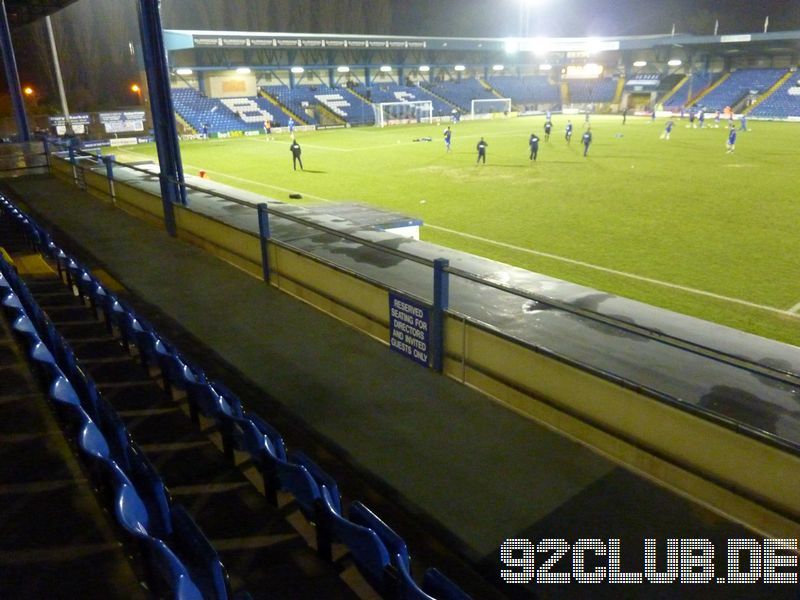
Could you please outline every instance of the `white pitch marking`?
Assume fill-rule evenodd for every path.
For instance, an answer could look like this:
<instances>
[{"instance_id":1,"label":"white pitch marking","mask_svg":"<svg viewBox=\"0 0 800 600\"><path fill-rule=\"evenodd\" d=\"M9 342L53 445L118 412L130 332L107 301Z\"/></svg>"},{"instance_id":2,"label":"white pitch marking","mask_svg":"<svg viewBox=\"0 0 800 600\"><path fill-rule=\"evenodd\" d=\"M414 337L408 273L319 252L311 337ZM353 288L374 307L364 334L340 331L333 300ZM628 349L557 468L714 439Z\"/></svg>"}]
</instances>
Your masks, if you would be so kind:
<instances>
[{"instance_id":1,"label":"white pitch marking","mask_svg":"<svg viewBox=\"0 0 800 600\"><path fill-rule=\"evenodd\" d=\"M517 251L567 263L636 280L650 283L694 294L742 305L783 315L800 318L800 302L788 310L784 310L739 299L725 296L706 291L617 270L553 254L522 247L431 224L425 223L427 227L448 233ZM290 193L302 193L305 197L329 203L336 203L337 201L295 190L242 178L211 170L205 169L208 173L257 186L273 189ZM128 154L152 158L146 155L127 150L123 151ZM199 169L196 165L185 164L190 168Z\"/></svg>"},{"instance_id":2,"label":"white pitch marking","mask_svg":"<svg viewBox=\"0 0 800 600\"><path fill-rule=\"evenodd\" d=\"M800 310L800 303L788 311L739 299L725 296L706 291L667 282L605 267L540 251L529 249L450 229L426 223L427 227L517 251L544 257L608 273L654 284L712 298L785 315L796 317L800 316L792 311L796 309Z\"/></svg>"}]
</instances>

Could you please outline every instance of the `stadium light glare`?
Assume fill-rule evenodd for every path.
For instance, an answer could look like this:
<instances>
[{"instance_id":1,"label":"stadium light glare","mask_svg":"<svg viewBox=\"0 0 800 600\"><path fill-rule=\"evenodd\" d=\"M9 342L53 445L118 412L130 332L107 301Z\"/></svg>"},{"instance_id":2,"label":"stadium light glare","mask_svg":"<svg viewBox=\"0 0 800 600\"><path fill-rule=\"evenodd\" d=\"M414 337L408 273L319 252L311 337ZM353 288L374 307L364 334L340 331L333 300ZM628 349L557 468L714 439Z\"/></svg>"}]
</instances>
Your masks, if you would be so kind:
<instances>
[{"instance_id":1,"label":"stadium light glare","mask_svg":"<svg viewBox=\"0 0 800 600\"><path fill-rule=\"evenodd\" d=\"M507 39L505 42L505 52L508 54L514 54L518 52L520 48L519 40L514 39Z\"/></svg>"},{"instance_id":2,"label":"stadium light glare","mask_svg":"<svg viewBox=\"0 0 800 600\"><path fill-rule=\"evenodd\" d=\"M236 69L236 72L239 74L247 74L251 73L251 72L250 68L246 67L240 67Z\"/></svg>"},{"instance_id":3,"label":"stadium light glare","mask_svg":"<svg viewBox=\"0 0 800 600\"><path fill-rule=\"evenodd\" d=\"M421 72L429 72L430 70L430 66L426 65L420 65L418 69L420 73Z\"/></svg>"},{"instance_id":4,"label":"stadium light glare","mask_svg":"<svg viewBox=\"0 0 800 600\"><path fill-rule=\"evenodd\" d=\"M28 86L26 86L25 88L24 86L23 93L27 96L31 96L34 94L34 90L32 87Z\"/></svg>"},{"instance_id":5,"label":"stadium light glare","mask_svg":"<svg viewBox=\"0 0 800 600\"><path fill-rule=\"evenodd\" d=\"M503 71L504 69L504 65L500 64L496 64L492 66L492 70L495 71Z\"/></svg>"},{"instance_id":6,"label":"stadium light glare","mask_svg":"<svg viewBox=\"0 0 800 600\"><path fill-rule=\"evenodd\" d=\"M539 69L544 71L548 71L552 69L552 65L544 63L539 65Z\"/></svg>"},{"instance_id":7,"label":"stadium light glare","mask_svg":"<svg viewBox=\"0 0 800 600\"><path fill-rule=\"evenodd\" d=\"M130 90L134 93L139 94L141 91L141 89L139 85L135 83L130 86Z\"/></svg>"},{"instance_id":8,"label":"stadium light glare","mask_svg":"<svg viewBox=\"0 0 800 600\"><path fill-rule=\"evenodd\" d=\"M585 50L589 55L593 55L598 53L603 50L603 46L600 40L591 38L586 41Z\"/></svg>"},{"instance_id":9,"label":"stadium light glare","mask_svg":"<svg viewBox=\"0 0 800 600\"><path fill-rule=\"evenodd\" d=\"M683 63L682 62L680 59L670 59L667 64L672 67L679 66Z\"/></svg>"},{"instance_id":10,"label":"stadium light glare","mask_svg":"<svg viewBox=\"0 0 800 600\"><path fill-rule=\"evenodd\" d=\"M388 65L383 65L379 68L380 72L387 73L392 71L392 67Z\"/></svg>"},{"instance_id":11,"label":"stadium light glare","mask_svg":"<svg viewBox=\"0 0 800 600\"><path fill-rule=\"evenodd\" d=\"M294 74L301 74L304 72L304 68L301 66L294 66L289 70Z\"/></svg>"},{"instance_id":12,"label":"stadium light glare","mask_svg":"<svg viewBox=\"0 0 800 600\"><path fill-rule=\"evenodd\" d=\"M584 73L588 75L595 76L599 77L602 73L603 69L602 65L597 64L593 63L586 63L583 68Z\"/></svg>"},{"instance_id":13,"label":"stadium light glare","mask_svg":"<svg viewBox=\"0 0 800 600\"><path fill-rule=\"evenodd\" d=\"M337 68L337 72L342 73L348 73L351 71L350 70L349 66L338 66Z\"/></svg>"},{"instance_id":14,"label":"stadium light glare","mask_svg":"<svg viewBox=\"0 0 800 600\"><path fill-rule=\"evenodd\" d=\"M636 67L643 67L647 65L648 64L647 61L640 60L638 61L633 62L633 66Z\"/></svg>"},{"instance_id":15,"label":"stadium light glare","mask_svg":"<svg viewBox=\"0 0 800 600\"><path fill-rule=\"evenodd\" d=\"M180 68L176 69L176 74L181 75L189 75L193 74L193 70L190 68Z\"/></svg>"},{"instance_id":16,"label":"stadium light glare","mask_svg":"<svg viewBox=\"0 0 800 600\"><path fill-rule=\"evenodd\" d=\"M462 72L466 69L465 65L464 65L459 64L454 66L454 70L458 72Z\"/></svg>"}]
</instances>

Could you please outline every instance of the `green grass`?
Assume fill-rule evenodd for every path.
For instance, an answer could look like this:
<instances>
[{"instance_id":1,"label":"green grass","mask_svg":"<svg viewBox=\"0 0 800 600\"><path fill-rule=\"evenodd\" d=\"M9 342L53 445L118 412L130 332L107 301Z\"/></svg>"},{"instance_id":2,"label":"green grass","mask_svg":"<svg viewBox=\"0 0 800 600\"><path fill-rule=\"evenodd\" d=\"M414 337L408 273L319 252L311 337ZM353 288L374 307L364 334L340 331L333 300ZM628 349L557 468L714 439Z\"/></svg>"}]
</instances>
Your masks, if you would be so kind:
<instances>
[{"instance_id":1,"label":"green grass","mask_svg":"<svg viewBox=\"0 0 800 600\"><path fill-rule=\"evenodd\" d=\"M292 172L288 136L243 138L184 142L181 149L187 174L207 169L212 179L288 202L289 191L301 192L307 202L358 201L421 218L423 239L800 346L800 317L711 297L524 251L530 250L783 311L800 303L800 206L794 177L800 125L751 121L752 132L740 133L735 154L725 154L726 128L689 129L678 119L670 141L658 139L666 121L630 118L624 127L619 117L592 117L594 140L587 159L582 157L583 116L574 118L575 134L569 147L562 137L566 118L556 115L551 141L541 142L538 162L529 162L527 140L532 131L543 137L543 117L460 123L453 127L453 153L445 153L441 125L299 132L306 172ZM489 144L486 166L476 166L475 144L482 135ZM116 147L120 159L156 155L153 146L139 146L130 154ZM434 143L413 143L412 138L431 136Z\"/></svg>"}]
</instances>

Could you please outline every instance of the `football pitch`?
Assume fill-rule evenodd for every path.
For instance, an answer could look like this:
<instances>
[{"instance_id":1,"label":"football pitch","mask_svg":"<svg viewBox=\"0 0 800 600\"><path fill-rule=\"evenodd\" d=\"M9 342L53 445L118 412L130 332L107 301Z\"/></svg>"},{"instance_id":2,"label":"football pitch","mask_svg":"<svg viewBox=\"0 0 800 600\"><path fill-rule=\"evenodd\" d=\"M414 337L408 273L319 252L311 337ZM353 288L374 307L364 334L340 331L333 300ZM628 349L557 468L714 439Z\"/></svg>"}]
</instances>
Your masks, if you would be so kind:
<instances>
[{"instance_id":1,"label":"football pitch","mask_svg":"<svg viewBox=\"0 0 800 600\"><path fill-rule=\"evenodd\" d=\"M584 116L575 114L571 145L563 139L567 116L555 115L550 141L544 141L543 117L524 117L453 124L452 152L446 153L442 134L446 124L336 129L297 133L306 171L292 171L289 134L201 141L185 141L181 144L185 173L194 175L203 168L213 180L284 201L302 203L361 202L423 219L421 236L425 240L800 346L800 207L795 172L800 156L800 124L749 121L750 132L739 132L735 152L726 154L727 129L724 122L716 129L711 118L704 129L689 129L687 119L677 119L670 140L659 139L667 119L629 118L624 126L619 116L591 117L593 140L586 159L583 155ZM154 145L113 149L119 160L156 157ZM537 162L529 161L528 137L534 132L541 138ZM486 165L476 165L476 144L482 136L488 144ZM303 200L290 200L289 193L302 193ZM432 137L432 143L413 140Z\"/></svg>"}]
</instances>

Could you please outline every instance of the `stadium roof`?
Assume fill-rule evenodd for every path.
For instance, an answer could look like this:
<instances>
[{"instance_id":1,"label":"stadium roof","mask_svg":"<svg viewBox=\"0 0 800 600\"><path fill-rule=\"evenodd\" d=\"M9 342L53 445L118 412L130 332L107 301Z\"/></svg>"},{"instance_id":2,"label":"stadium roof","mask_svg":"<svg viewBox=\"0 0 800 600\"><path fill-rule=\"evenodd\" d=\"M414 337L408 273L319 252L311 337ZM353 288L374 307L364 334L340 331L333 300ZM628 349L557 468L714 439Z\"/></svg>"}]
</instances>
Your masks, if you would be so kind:
<instances>
[{"instance_id":1,"label":"stadium roof","mask_svg":"<svg viewBox=\"0 0 800 600\"><path fill-rule=\"evenodd\" d=\"M22 26L54 13L62 9L77 0L5 0L6 11L11 28Z\"/></svg>"},{"instance_id":2,"label":"stadium roof","mask_svg":"<svg viewBox=\"0 0 800 600\"><path fill-rule=\"evenodd\" d=\"M723 46L740 53L750 51L760 54L779 54L800 51L800 31L785 31L765 33L748 33L729 35L691 35L687 34L584 38L536 38L524 39L502 38L458 38L378 35L306 34L267 32L180 30L166 30L165 34L167 49L172 51L196 48L259 49L269 48L398 49L507 51L511 50L551 52L644 50L668 46L686 47L702 50L714 49L718 53Z\"/></svg>"}]
</instances>

